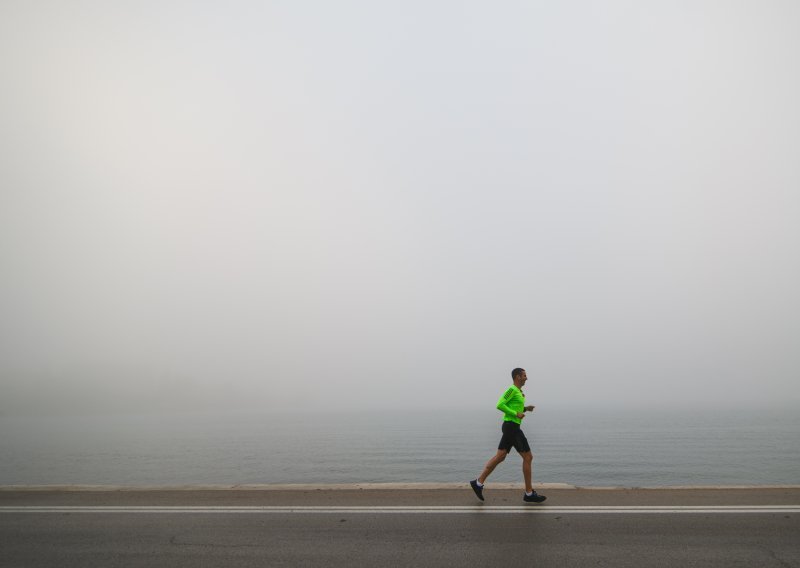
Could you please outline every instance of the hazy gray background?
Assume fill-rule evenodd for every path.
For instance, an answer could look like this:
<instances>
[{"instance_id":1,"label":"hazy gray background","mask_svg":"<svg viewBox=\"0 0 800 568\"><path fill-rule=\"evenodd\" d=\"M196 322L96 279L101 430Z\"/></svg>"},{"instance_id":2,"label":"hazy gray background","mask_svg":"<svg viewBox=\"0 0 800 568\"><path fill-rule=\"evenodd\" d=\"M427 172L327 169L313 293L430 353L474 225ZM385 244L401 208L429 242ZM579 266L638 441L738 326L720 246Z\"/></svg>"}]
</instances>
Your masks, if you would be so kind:
<instances>
[{"instance_id":1,"label":"hazy gray background","mask_svg":"<svg viewBox=\"0 0 800 568\"><path fill-rule=\"evenodd\" d=\"M798 404L800 394L800 2L789 1L404 2L59 2L2 0L0 21L0 412L12 413L231 408L281 409L299 415L327 408L440 407L444 413L494 404L515 365L527 367L534 404Z\"/></svg>"}]
</instances>

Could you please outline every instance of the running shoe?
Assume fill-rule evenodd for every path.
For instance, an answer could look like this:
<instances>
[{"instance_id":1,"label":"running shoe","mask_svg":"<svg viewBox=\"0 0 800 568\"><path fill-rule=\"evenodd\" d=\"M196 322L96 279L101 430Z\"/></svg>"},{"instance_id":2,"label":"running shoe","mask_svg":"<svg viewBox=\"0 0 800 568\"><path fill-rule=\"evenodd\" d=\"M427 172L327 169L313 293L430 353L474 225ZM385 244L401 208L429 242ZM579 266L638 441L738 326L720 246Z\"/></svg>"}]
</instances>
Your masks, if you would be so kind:
<instances>
[{"instance_id":1,"label":"running shoe","mask_svg":"<svg viewBox=\"0 0 800 568\"><path fill-rule=\"evenodd\" d=\"M483 488L482 486L478 485L478 484L477 480L471 480L470 484L477 497L482 501L484 501L484 498L482 494Z\"/></svg>"},{"instance_id":2,"label":"running shoe","mask_svg":"<svg viewBox=\"0 0 800 568\"><path fill-rule=\"evenodd\" d=\"M531 495L524 494L523 499L526 502L540 503L546 500L546 496L540 495L534 490Z\"/></svg>"}]
</instances>

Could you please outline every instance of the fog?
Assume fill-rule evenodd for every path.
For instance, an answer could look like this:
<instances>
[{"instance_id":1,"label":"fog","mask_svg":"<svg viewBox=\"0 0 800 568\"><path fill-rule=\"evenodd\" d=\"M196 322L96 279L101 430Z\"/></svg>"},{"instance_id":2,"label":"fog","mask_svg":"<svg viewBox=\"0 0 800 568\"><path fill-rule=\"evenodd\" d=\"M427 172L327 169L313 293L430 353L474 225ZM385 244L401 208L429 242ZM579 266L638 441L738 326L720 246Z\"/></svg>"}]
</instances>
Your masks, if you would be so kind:
<instances>
[{"instance_id":1,"label":"fog","mask_svg":"<svg viewBox=\"0 0 800 568\"><path fill-rule=\"evenodd\" d=\"M26 2L5 0L0 12L0 413L248 409L304 415L329 409L440 408L445 413L493 405L518 365L528 370L527 396L537 405L690 405L800 404L800 3L789 1L406 2Z\"/></svg>"}]
</instances>

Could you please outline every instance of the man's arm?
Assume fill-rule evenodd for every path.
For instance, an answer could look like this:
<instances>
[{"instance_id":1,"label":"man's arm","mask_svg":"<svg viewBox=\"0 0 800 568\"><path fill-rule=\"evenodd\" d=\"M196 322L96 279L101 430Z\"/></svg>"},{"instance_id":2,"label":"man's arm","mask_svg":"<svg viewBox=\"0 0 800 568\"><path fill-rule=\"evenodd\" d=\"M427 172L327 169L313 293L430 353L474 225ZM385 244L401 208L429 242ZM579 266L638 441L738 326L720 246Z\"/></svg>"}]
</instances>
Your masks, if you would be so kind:
<instances>
[{"instance_id":1,"label":"man's arm","mask_svg":"<svg viewBox=\"0 0 800 568\"><path fill-rule=\"evenodd\" d=\"M498 402L498 403L496 408L506 414L511 415L517 415L518 413L509 407L507 405L504 399L502 397Z\"/></svg>"},{"instance_id":2,"label":"man's arm","mask_svg":"<svg viewBox=\"0 0 800 568\"><path fill-rule=\"evenodd\" d=\"M515 411L508 406L508 401L512 398L514 394L514 390L510 387L500 398L497 404L496 408L501 411L506 415L515 416L518 418L524 418L524 413Z\"/></svg>"}]
</instances>

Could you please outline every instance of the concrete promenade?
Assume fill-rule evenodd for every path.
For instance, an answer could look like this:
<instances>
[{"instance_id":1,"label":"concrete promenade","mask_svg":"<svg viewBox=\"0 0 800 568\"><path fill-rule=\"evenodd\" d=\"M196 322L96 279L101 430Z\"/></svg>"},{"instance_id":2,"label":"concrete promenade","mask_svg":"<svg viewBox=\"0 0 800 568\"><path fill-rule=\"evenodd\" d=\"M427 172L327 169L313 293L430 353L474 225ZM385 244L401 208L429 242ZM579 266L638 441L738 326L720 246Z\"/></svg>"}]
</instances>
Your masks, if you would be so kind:
<instances>
[{"instance_id":1,"label":"concrete promenade","mask_svg":"<svg viewBox=\"0 0 800 568\"><path fill-rule=\"evenodd\" d=\"M284 486L90 487L86 486L0 487L0 567L13 566L341 566L364 565L415 566L487 566L537 562L545 566L800 566L800 486L719 488L593 489L558 485L536 485L549 499L542 505L523 504L518 485L488 484L485 503L477 500L467 484L372 485L338 486Z\"/></svg>"}]
</instances>

